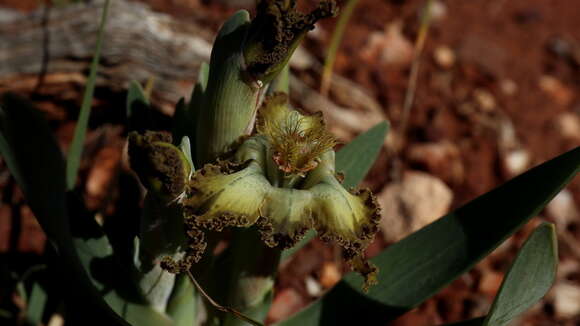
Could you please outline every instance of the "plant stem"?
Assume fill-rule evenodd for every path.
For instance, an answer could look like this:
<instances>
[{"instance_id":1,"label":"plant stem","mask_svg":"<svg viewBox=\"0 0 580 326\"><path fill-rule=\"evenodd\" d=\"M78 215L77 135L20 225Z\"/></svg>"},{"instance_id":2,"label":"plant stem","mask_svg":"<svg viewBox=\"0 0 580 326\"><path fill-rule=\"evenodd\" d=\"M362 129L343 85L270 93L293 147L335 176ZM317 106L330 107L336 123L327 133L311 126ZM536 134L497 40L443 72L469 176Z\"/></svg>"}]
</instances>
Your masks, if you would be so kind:
<instances>
[{"instance_id":1,"label":"plant stem","mask_svg":"<svg viewBox=\"0 0 580 326\"><path fill-rule=\"evenodd\" d=\"M256 326L263 326L263 324L243 314L232 308L221 305L211 298L204 290L194 277L190 271L187 271L187 275L188 275L191 281L200 294L214 307L219 310L224 312L229 313L244 321Z\"/></svg>"},{"instance_id":2,"label":"plant stem","mask_svg":"<svg viewBox=\"0 0 580 326\"><path fill-rule=\"evenodd\" d=\"M228 150L232 144L248 131L248 126L253 125L253 120L257 107L258 97L260 93L261 85L254 85L243 79L244 61L242 50L243 41L246 35L249 24L249 14L245 11L240 11L225 23L217 37L212 51L208 82L197 124L196 137L196 166L201 166L206 163L213 161L219 156Z\"/></svg>"},{"instance_id":3,"label":"plant stem","mask_svg":"<svg viewBox=\"0 0 580 326\"><path fill-rule=\"evenodd\" d=\"M399 154L406 134L410 112L414 102L419 70L421 61L420 61L422 52L427 36L431 20L431 14L432 0L427 0L421 17L419 31L415 42L413 58L407 90L405 96L399 134L401 135L399 144L395 144L392 175L395 180L400 180L402 172L401 162L399 160Z\"/></svg>"},{"instance_id":4,"label":"plant stem","mask_svg":"<svg viewBox=\"0 0 580 326\"><path fill-rule=\"evenodd\" d=\"M333 68L338 50L344 35L345 29L349 21L358 2L358 0L349 0L343 10L338 20L334 31L332 37L323 68L320 91L323 96L327 96L330 88L330 84L333 72Z\"/></svg>"}]
</instances>

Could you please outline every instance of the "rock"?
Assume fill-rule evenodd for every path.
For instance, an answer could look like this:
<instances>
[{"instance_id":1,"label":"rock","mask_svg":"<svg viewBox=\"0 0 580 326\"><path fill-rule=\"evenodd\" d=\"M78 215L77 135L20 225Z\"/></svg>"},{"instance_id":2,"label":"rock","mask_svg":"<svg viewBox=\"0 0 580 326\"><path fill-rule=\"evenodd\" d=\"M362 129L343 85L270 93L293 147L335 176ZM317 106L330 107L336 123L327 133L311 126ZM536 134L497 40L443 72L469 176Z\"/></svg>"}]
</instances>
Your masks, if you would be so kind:
<instances>
[{"instance_id":1,"label":"rock","mask_svg":"<svg viewBox=\"0 0 580 326\"><path fill-rule=\"evenodd\" d=\"M502 162L504 173L508 178L521 174L529 168L531 164L531 156L529 152L522 148L518 148L520 149L509 150L505 153L502 154Z\"/></svg>"},{"instance_id":2,"label":"rock","mask_svg":"<svg viewBox=\"0 0 580 326\"><path fill-rule=\"evenodd\" d=\"M444 19L447 15L448 10L446 5L441 1L437 0L433 1L432 0L431 9L430 7L431 20L434 22L439 22Z\"/></svg>"},{"instance_id":3,"label":"rock","mask_svg":"<svg viewBox=\"0 0 580 326\"><path fill-rule=\"evenodd\" d=\"M449 184L462 184L465 174L464 168L459 149L455 144L449 141L443 141L435 143L426 143L412 144L406 152L406 159L411 165L426 170L430 173L440 178L445 182Z\"/></svg>"},{"instance_id":4,"label":"rock","mask_svg":"<svg viewBox=\"0 0 580 326\"><path fill-rule=\"evenodd\" d=\"M316 65L319 65L315 58L313 57L311 53L306 50L303 46L299 46L296 50L292 56L290 60L290 64L293 69L304 70L309 69Z\"/></svg>"},{"instance_id":5,"label":"rock","mask_svg":"<svg viewBox=\"0 0 580 326\"><path fill-rule=\"evenodd\" d=\"M557 225L560 229L565 230L568 225L573 222L577 221L580 216L578 209L575 204L574 198L571 192L567 189L561 190L546 207L546 214L553 218Z\"/></svg>"},{"instance_id":6,"label":"rock","mask_svg":"<svg viewBox=\"0 0 580 326\"><path fill-rule=\"evenodd\" d=\"M488 90L484 89L475 89L473 93L473 96L475 101L480 109L485 112L489 112L493 111L496 107L496 101L494 96Z\"/></svg>"},{"instance_id":7,"label":"rock","mask_svg":"<svg viewBox=\"0 0 580 326\"><path fill-rule=\"evenodd\" d=\"M518 88L517 84L512 80L510 79L505 79L501 80L499 85L501 90L504 95L511 96L515 94L517 92Z\"/></svg>"},{"instance_id":8,"label":"rock","mask_svg":"<svg viewBox=\"0 0 580 326\"><path fill-rule=\"evenodd\" d=\"M503 275L494 271L488 270L483 273L479 282L479 291L485 294L490 298L494 298L501 285L503 279Z\"/></svg>"},{"instance_id":9,"label":"rock","mask_svg":"<svg viewBox=\"0 0 580 326\"><path fill-rule=\"evenodd\" d=\"M321 273L320 283L323 287L327 289L332 287L337 283L339 282L342 277L342 276L336 265L336 264L329 262L325 262L323 266Z\"/></svg>"},{"instance_id":10,"label":"rock","mask_svg":"<svg viewBox=\"0 0 580 326\"><path fill-rule=\"evenodd\" d=\"M495 126L498 136L498 148L502 174L505 178L509 179L526 171L532 165L532 155L527 149L523 147L518 137L513 123L508 116L500 112L500 116L496 118L496 126Z\"/></svg>"},{"instance_id":11,"label":"rock","mask_svg":"<svg viewBox=\"0 0 580 326\"><path fill-rule=\"evenodd\" d=\"M455 63L456 59L456 58L455 54L452 49L446 46L440 46L435 49L433 54L434 58L436 64L442 68L447 69L451 68Z\"/></svg>"},{"instance_id":12,"label":"rock","mask_svg":"<svg viewBox=\"0 0 580 326\"><path fill-rule=\"evenodd\" d=\"M305 305L304 299L300 295L295 289L291 288L286 288L281 290L275 298L270 309L268 313L268 319L273 322L285 319L299 310Z\"/></svg>"},{"instance_id":13,"label":"rock","mask_svg":"<svg viewBox=\"0 0 580 326\"><path fill-rule=\"evenodd\" d=\"M411 233L434 221L448 212L453 199L453 194L449 187L439 179L435 177L425 173L413 171L405 173L400 183L393 183L385 187L382 192L378 195L378 201L383 209L382 212L381 228L386 242L396 242Z\"/></svg>"},{"instance_id":14,"label":"rock","mask_svg":"<svg viewBox=\"0 0 580 326\"><path fill-rule=\"evenodd\" d=\"M568 318L577 317L580 313L580 287L575 284L563 281L558 283L554 285L551 291L551 297L553 298L554 310L556 316L563 319Z\"/></svg>"},{"instance_id":15,"label":"rock","mask_svg":"<svg viewBox=\"0 0 580 326\"><path fill-rule=\"evenodd\" d=\"M307 292L311 297L319 297L322 293L323 290L320 284L312 277L311 276L307 276L305 280L305 284Z\"/></svg>"},{"instance_id":16,"label":"rock","mask_svg":"<svg viewBox=\"0 0 580 326\"><path fill-rule=\"evenodd\" d=\"M402 24L400 21L396 21L387 25L383 32L374 32L370 35L366 45L361 51L361 57L366 61L370 63L374 63L378 61L383 64L391 66L408 66L412 61L414 49L412 42L407 39L402 33Z\"/></svg>"},{"instance_id":17,"label":"rock","mask_svg":"<svg viewBox=\"0 0 580 326\"><path fill-rule=\"evenodd\" d=\"M539 88L554 100L558 104L562 106L569 106L574 98L574 92L562 82L556 78L548 75L544 75L538 80Z\"/></svg>"},{"instance_id":18,"label":"rock","mask_svg":"<svg viewBox=\"0 0 580 326\"><path fill-rule=\"evenodd\" d=\"M559 132L562 137L572 142L580 143L580 117L577 113L569 112L564 113L560 114L556 117L554 122L554 126Z\"/></svg>"},{"instance_id":19,"label":"rock","mask_svg":"<svg viewBox=\"0 0 580 326\"><path fill-rule=\"evenodd\" d=\"M574 258L570 257L571 258L561 258L558 264L557 273L557 279L566 279L575 277L575 273L576 275L580 270L580 262Z\"/></svg>"}]
</instances>

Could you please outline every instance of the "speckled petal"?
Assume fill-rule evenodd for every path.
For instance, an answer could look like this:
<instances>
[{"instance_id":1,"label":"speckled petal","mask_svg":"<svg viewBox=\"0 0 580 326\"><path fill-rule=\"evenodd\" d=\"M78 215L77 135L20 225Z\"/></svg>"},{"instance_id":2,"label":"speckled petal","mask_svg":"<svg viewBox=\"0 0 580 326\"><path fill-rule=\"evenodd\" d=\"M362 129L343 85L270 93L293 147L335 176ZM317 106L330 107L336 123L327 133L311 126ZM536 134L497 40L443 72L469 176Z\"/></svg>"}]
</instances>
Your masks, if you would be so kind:
<instances>
[{"instance_id":1,"label":"speckled petal","mask_svg":"<svg viewBox=\"0 0 580 326\"><path fill-rule=\"evenodd\" d=\"M263 239L268 246L284 249L290 248L303 238L307 230L312 228L312 214L311 210L312 202L312 193L306 190L302 190L281 188L272 188L266 197L261 211L261 215L258 224Z\"/></svg>"},{"instance_id":2,"label":"speckled petal","mask_svg":"<svg viewBox=\"0 0 580 326\"><path fill-rule=\"evenodd\" d=\"M261 169L255 161L250 161L245 164L234 164L222 162L218 165L206 165L194 175L190 183L190 189L187 197L183 202L188 215L195 216L196 223L203 228L219 231L226 227L233 226L246 227L255 223L259 216L259 209L262 205L266 194L271 186L264 177Z\"/></svg>"}]
</instances>

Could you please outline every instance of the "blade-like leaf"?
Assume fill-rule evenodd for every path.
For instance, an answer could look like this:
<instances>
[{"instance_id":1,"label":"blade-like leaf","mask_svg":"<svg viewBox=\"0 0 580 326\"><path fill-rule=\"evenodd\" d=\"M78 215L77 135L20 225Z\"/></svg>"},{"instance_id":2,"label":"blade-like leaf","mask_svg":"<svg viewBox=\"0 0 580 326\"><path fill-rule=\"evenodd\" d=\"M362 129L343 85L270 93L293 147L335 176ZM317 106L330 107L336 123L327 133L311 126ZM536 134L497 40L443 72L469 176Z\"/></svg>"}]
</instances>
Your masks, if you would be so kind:
<instances>
[{"instance_id":1,"label":"blade-like leaf","mask_svg":"<svg viewBox=\"0 0 580 326\"><path fill-rule=\"evenodd\" d=\"M364 178L375 161L380 151L389 128L388 121L383 121L357 137L336 153L336 171L343 172L345 176L343 183L344 188L351 188L357 186ZM283 261L291 256L309 242L316 236L316 232L310 230L300 242L288 250L284 250L281 257L281 261Z\"/></svg>"},{"instance_id":2,"label":"blade-like leaf","mask_svg":"<svg viewBox=\"0 0 580 326\"><path fill-rule=\"evenodd\" d=\"M190 280L185 274L177 275L175 286L168 303L167 310L167 314L174 320L174 326L190 326L195 324L195 319L197 315L197 301L196 290Z\"/></svg>"},{"instance_id":3,"label":"blade-like leaf","mask_svg":"<svg viewBox=\"0 0 580 326\"><path fill-rule=\"evenodd\" d=\"M520 250L513 264L503 280L502 285L495 299L489 314L484 317L448 324L446 326L478 326L482 325L497 326L507 325L514 317L528 309L543 297L550 288L555 278L558 259L557 250L556 233L553 225L544 223L535 230Z\"/></svg>"},{"instance_id":4,"label":"blade-like leaf","mask_svg":"<svg viewBox=\"0 0 580 326\"><path fill-rule=\"evenodd\" d=\"M95 86L96 78L104 32L104 28L106 21L110 1L106 0L103 8L95 51L91 65L89 75L84 93L81 107L72 142L68 153L67 160L66 175L67 189L73 189L75 185L84 144L93 97Z\"/></svg>"},{"instance_id":5,"label":"blade-like leaf","mask_svg":"<svg viewBox=\"0 0 580 326\"><path fill-rule=\"evenodd\" d=\"M127 93L126 108L126 112L127 116L131 116L134 110L134 106L136 103L140 103L144 105L149 105L149 101L142 87L138 82L134 80L130 82L129 88Z\"/></svg>"},{"instance_id":6,"label":"blade-like leaf","mask_svg":"<svg viewBox=\"0 0 580 326\"><path fill-rule=\"evenodd\" d=\"M427 226L388 248L372 260L380 269L378 285L371 288L367 295L360 291L362 280L351 272L321 299L280 325L306 325L367 324L380 324L394 318L418 305L465 272L500 244L540 211L580 170L580 147L579 147L530 170L499 187L479 197L453 212Z\"/></svg>"},{"instance_id":7,"label":"blade-like leaf","mask_svg":"<svg viewBox=\"0 0 580 326\"><path fill-rule=\"evenodd\" d=\"M98 320L111 325L124 325L117 316L113 315L109 307L102 301L101 296L91 284L86 271L82 267L77 253L74 246L68 221L67 201L65 191L65 165L62 155L46 121L39 112L32 108L30 103L13 95L7 94L2 97L0 108L0 153L24 194L26 200L44 231L57 250L67 273L66 277L75 281L75 289L73 293L78 299L87 302L86 307L97 308L108 313L99 315Z\"/></svg>"},{"instance_id":8,"label":"blade-like leaf","mask_svg":"<svg viewBox=\"0 0 580 326\"><path fill-rule=\"evenodd\" d=\"M194 155L197 151L193 147L196 143L195 136L196 138L196 125L202 106L205 91L207 86L209 74L209 65L206 63L202 63L198 73L198 80L193 89L189 103L185 103L183 98L176 106L176 110L173 119L173 133L174 141L178 141L185 136L189 137L193 162L196 162Z\"/></svg>"},{"instance_id":9,"label":"blade-like leaf","mask_svg":"<svg viewBox=\"0 0 580 326\"><path fill-rule=\"evenodd\" d=\"M0 106L0 153L4 159L11 173L22 190L27 201L43 229L53 243L58 246L60 239L64 239L70 231L66 219L65 176L65 166L61 152L46 121L40 112L33 109L29 102L10 94L5 94L2 98Z\"/></svg>"},{"instance_id":10,"label":"blade-like leaf","mask_svg":"<svg viewBox=\"0 0 580 326\"><path fill-rule=\"evenodd\" d=\"M130 275L136 272L131 264L123 264L119 262L119 257L115 255L108 239L100 227L90 215L79 200L71 195L69 199L71 213L76 217L71 223L73 242L79 257L82 268L89 275L90 281L99 294L99 299L103 299L113 310L127 322L132 325L171 326L172 322L170 318L152 309L139 291L135 282Z\"/></svg>"},{"instance_id":11,"label":"blade-like leaf","mask_svg":"<svg viewBox=\"0 0 580 326\"><path fill-rule=\"evenodd\" d=\"M29 301L27 303L26 314L26 318L31 324L37 325L42 322L42 317L47 300L47 295L43 288L39 284L35 282L32 287Z\"/></svg>"},{"instance_id":12,"label":"blade-like leaf","mask_svg":"<svg viewBox=\"0 0 580 326\"><path fill-rule=\"evenodd\" d=\"M336 153L336 171L345 173L343 184L345 188L349 188L357 186L364 178L374 163L381 149L388 131L389 125L387 121L383 121L357 137Z\"/></svg>"},{"instance_id":13,"label":"blade-like leaf","mask_svg":"<svg viewBox=\"0 0 580 326\"><path fill-rule=\"evenodd\" d=\"M140 84L136 81L132 81L129 86L126 103L127 125L128 131L136 131L140 133L143 133L148 130L156 130L158 129L156 120L148 98Z\"/></svg>"},{"instance_id":14,"label":"blade-like leaf","mask_svg":"<svg viewBox=\"0 0 580 326\"><path fill-rule=\"evenodd\" d=\"M490 311L483 325L488 326L505 326L514 318L528 309L542 298L551 287L555 278L558 259L556 237L554 225L546 223L538 227L523 245L510 269L504 279Z\"/></svg>"}]
</instances>

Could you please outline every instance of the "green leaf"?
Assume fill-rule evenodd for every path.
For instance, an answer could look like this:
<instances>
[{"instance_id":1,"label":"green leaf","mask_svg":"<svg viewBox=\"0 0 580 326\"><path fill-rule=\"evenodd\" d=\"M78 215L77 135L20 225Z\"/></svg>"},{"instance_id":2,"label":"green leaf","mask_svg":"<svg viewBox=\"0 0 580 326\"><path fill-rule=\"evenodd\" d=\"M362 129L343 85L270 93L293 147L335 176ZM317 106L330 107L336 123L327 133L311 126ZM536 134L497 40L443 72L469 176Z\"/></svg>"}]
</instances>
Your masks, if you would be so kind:
<instances>
[{"instance_id":1,"label":"green leaf","mask_svg":"<svg viewBox=\"0 0 580 326\"><path fill-rule=\"evenodd\" d=\"M368 324L379 324L393 319L420 304L465 272L510 236L531 218L537 215L540 211L580 170L580 147L575 149L532 169L472 201L388 248L372 260L381 269L378 276L379 284L371 288L368 294L361 293L362 279L351 272L321 299L289 319L277 325L305 325Z\"/></svg>"},{"instance_id":2,"label":"green leaf","mask_svg":"<svg viewBox=\"0 0 580 326\"><path fill-rule=\"evenodd\" d=\"M181 140L184 136L188 137L191 144L191 152L192 162L196 162L194 155L196 151L193 145L196 144L196 122L202 109L202 103L204 98L204 94L207 86L209 73L209 65L206 63L202 63L198 73L198 80L193 89L189 103L186 103L183 98L178 102L173 119L173 138L175 143Z\"/></svg>"},{"instance_id":3,"label":"green leaf","mask_svg":"<svg viewBox=\"0 0 580 326\"><path fill-rule=\"evenodd\" d=\"M105 320L107 325L123 325L118 316L111 315L111 306L118 313L127 316L134 314L137 319L148 315L149 307L141 303L134 304L119 296L116 291L103 287L95 287L99 281L107 280L107 278L95 278L95 258L112 252L106 238L99 238L96 243L86 234L91 232L89 228L71 229L68 218L70 200L65 193L65 170L63 158L46 122L40 113L32 108L28 102L11 95L5 94L0 109L0 152L24 194L27 201L43 229L56 248L69 277L75 281L75 295L84 300L88 309L96 309L107 312L107 315L98 315L99 320ZM158 314L147 317L161 325L167 324L168 317L156 318ZM71 211L75 217L71 222L78 222L84 210ZM129 284L117 284L117 289L127 288ZM118 273L109 276L109 280L118 278ZM73 242L72 231L78 233ZM147 325L144 318L139 325ZM105 300L110 306L103 303L103 295ZM106 249L110 251L98 253Z\"/></svg>"},{"instance_id":4,"label":"green leaf","mask_svg":"<svg viewBox=\"0 0 580 326\"><path fill-rule=\"evenodd\" d=\"M183 136L179 145L180 150L182 151L187 161L190 165L192 173L195 172L195 168L192 157L191 143L188 137L187 136Z\"/></svg>"},{"instance_id":5,"label":"green leaf","mask_svg":"<svg viewBox=\"0 0 580 326\"><path fill-rule=\"evenodd\" d=\"M357 137L336 153L336 170L345 174L343 184L345 188L349 188L357 186L364 178L376 160L384 141L389 128L388 121L383 121Z\"/></svg>"},{"instance_id":6,"label":"green leaf","mask_svg":"<svg viewBox=\"0 0 580 326\"><path fill-rule=\"evenodd\" d=\"M148 130L158 130L157 125L152 108L151 108L149 100L143 89L139 83L135 81L131 81L127 94L126 106L127 124L128 131L136 131L142 134Z\"/></svg>"},{"instance_id":7,"label":"green leaf","mask_svg":"<svg viewBox=\"0 0 580 326\"><path fill-rule=\"evenodd\" d=\"M72 226L73 241L80 260L81 266L88 275L91 283L98 293L98 298L105 301L115 312L131 325L142 325L169 326L173 323L169 317L152 309L139 291L136 283L131 276L136 272L131 264L121 262L114 252L109 240L100 227L85 209L78 199L70 197L71 211L75 217Z\"/></svg>"},{"instance_id":8,"label":"green leaf","mask_svg":"<svg viewBox=\"0 0 580 326\"><path fill-rule=\"evenodd\" d=\"M196 290L186 274L181 274L176 276L176 281L174 289L169 300L168 305L166 310L168 315L174 320L174 326L189 326L194 325L197 315L197 301Z\"/></svg>"},{"instance_id":9,"label":"green leaf","mask_svg":"<svg viewBox=\"0 0 580 326\"><path fill-rule=\"evenodd\" d=\"M514 318L528 309L540 300L550 288L555 278L558 259L555 225L544 223L535 230L520 250L510 269L504 278L502 285L487 316L446 325L451 326L500 326L507 325Z\"/></svg>"},{"instance_id":10,"label":"green leaf","mask_svg":"<svg viewBox=\"0 0 580 326\"><path fill-rule=\"evenodd\" d=\"M173 143L177 146L183 137L189 137L190 133L192 136L194 132L194 125L191 113L189 110L184 98L182 97L176 105L174 114L173 119L172 133L173 139Z\"/></svg>"},{"instance_id":11,"label":"green leaf","mask_svg":"<svg viewBox=\"0 0 580 326\"><path fill-rule=\"evenodd\" d=\"M22 190L27 201L43 229L53 243L58 247L70 232L66 218L65 179L65 166L62 154L56 142L46 121L40 112L34 109L29 102L14 95L6 94L1 98L0 111L0 153L3 157L11 173Z\"/></svg>"},{"instance_id":12,"label":"green leaf","mask_svg":"<svg viewBox=\"0 0 580 326\"><path fill-rule=\"evenodd\" d=\"M134 80L130 82L129 88L127 93L126 108L126 113L127 117L131 117L135 112L136 110L135 105L140 105L149 106L149 101L142 87L138 82Z\"/></svg>"},{"instance_id":13,"label":"green leaf","mask_svg":"<svg viewBox=\"0 0 580 326\"><path fill-rule=\"evenodd\" d=\"M35 325L39 325L42 321L42 317L47 300L47 295L43 288L39 284L35 282L32 287L32 289L29 300L27 303L26 314L26 319L30 322Z\"/></svg>"},{"instance_id":14,"label":"green leaf","mask_svg":"<svg viewBox=\"0 0 580 326\"><path fill-rule=\"evenodd\" d=\"M503 326L538 302L550 289L555 279L558 260L556 236L555 228L553 224L544 223L535 230L522 247L510 269L504 279L488 315L483 324L485 326Z\"/></svg>"},{"instance_id":15,"label":"green leaf","mask_svg":"<svg viewBox=\"0 0 580 326\"><path fill-rule=\"evenodd\" d=\"M336 153L336 171L342 172L346 175L342 185L346 188L351 188L357 186L364 178L374 163L383 145L389 126L388 121L383 121L357 137ZM282 252L281 261L287 259L307 244L316 236L316 232L310 230L302 240L293 247Z\"/></svg>"},{"instance_id":16,"label":"green leaf","mask_svg":"<svg viewBox=\"0 0 580 326\"><path fill-rule=\"evenodd\" d=\"M81 300L86 300L95 308L108 313L99 316L99 320L106 321L107 324L117 325L122 324L102 300L100 294L91 286L87 273L82 267L72 239L68 216L65 177L65 166L62 154L43 116L31 106L29 102L10 94L6 94L1 98L0 111L0 153L3 157L10 171L24 194L26 200L38 221L61 257L63 266L67 266L66 272L68 277L75 281L75 295Z\"/></svg>"},{"instance_id":17,"label":"green leaf","mask_svg":"<svg viewBox=\"0 0 580 326\"><path fill-rule=\"evenodd\" d=\"M75 186L86 134L95 85L97 71L104 33L104 28L106 21L110 1L107 0L104 5L101 18L96 47L92 62L90 68L89 76L84 93L81 107L72 142L67 156L66 179L67 189L70 190Z\"/></svg>"}]
</instances>

